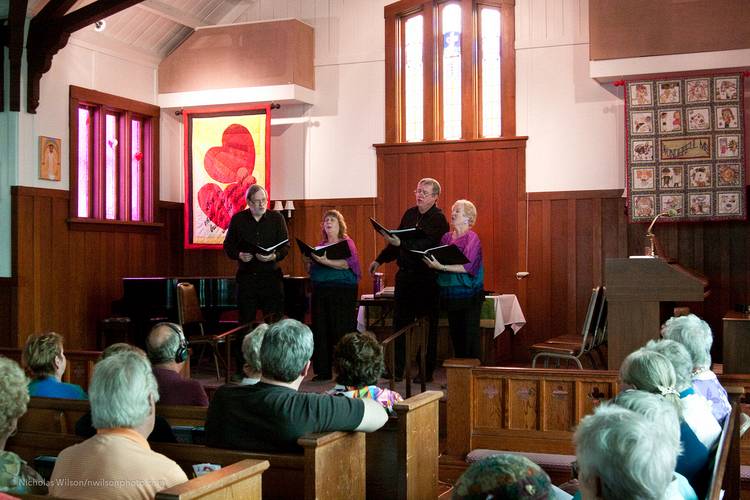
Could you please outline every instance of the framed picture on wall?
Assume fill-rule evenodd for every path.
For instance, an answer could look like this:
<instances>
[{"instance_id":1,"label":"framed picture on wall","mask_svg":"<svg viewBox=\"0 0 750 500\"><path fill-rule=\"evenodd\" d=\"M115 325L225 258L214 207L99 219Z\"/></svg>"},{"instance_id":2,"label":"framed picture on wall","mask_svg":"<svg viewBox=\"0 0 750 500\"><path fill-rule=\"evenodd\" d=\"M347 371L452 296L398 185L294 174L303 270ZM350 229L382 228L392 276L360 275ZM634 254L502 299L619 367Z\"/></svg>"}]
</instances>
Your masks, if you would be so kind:
<instances>
[{"instance_id":1,"label":"framed picture on wall","mask_svg":"<svg viewBox=\"0 0 750 500\"><path fill-rule=\"evenodd\" d=\"M39 179L54 181L61 181L61 139L43 136L39 136Z\"/></svg>"},{"instance_id":2,"label":"framed picture on wall","mask_svg":"<svg viewBox=\"0 0 750 500\"><path fill-rule=\"evenodd\" d=\"M245 194L250 186L257 183L265 187L270 199L271 194L270 145L270 105L257 106L228 106L205 109L183 110L185 185L185 248L221 248L231 219L234 214L246 208Z\"/></svg>"}]
</instances>

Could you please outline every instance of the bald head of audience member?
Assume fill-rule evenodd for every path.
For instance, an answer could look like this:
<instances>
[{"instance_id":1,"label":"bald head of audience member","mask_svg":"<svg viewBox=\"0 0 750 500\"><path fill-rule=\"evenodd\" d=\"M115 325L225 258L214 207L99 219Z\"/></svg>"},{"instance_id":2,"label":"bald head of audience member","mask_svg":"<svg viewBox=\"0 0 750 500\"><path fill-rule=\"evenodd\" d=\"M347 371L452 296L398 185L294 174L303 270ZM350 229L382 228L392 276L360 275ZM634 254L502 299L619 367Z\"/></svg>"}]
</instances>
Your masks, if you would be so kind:
<instances>
[{"instance_id":1,"label":"bald head of audience member","mask_svg":"<svg viewBox=\"0 0 750 500\"><path fill-rule=\"evenodd\" d=\"M185 360L177 356L181 349L185 351L185 357L187 354L187 347L181 327L174 323L159 323L152 328L146 340L146 345L148 358L154 367L168 369L176 372L180 372Z\"/></svg>"},{"instance_id":2,"label":"bald head of audience member","mask_svg":"<svg viewBox=\"0 0 750 500\"><path fill-rule=\"evenodd\" d=\"M661 499L672 481L679 448L672 439L664 439L663 430L641 414L618 406L603 404L598 407L593 414L582 419L574 435L582 500L623 500L636 498L649 499Z\"/></svg>"}]
</instances>

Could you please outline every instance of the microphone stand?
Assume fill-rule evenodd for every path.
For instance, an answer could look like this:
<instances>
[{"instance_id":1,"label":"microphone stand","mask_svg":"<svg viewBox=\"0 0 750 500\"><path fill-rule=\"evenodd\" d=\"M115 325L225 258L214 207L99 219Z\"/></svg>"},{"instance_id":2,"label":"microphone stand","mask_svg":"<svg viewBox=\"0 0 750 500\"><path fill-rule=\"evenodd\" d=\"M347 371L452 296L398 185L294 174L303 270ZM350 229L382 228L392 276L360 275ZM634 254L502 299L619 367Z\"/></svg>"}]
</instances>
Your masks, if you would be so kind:
<instances>
[{"instance_id":1,"label":"microphone stand","mask_svg":"<svg viewBox=\"0 0 750 500\"><path fill-rule=\"evenodd\" d=\"M656 257L655 248L656 248L655 235L652 231L653 227L658 219L662 216L671 217L677 213L674 209L670 209L669 211L663 212L656 215L650 224L647 230L646 236L649 240L649 247L650 249L648 255L652 257Z\"/></svg>"}]
</instances>

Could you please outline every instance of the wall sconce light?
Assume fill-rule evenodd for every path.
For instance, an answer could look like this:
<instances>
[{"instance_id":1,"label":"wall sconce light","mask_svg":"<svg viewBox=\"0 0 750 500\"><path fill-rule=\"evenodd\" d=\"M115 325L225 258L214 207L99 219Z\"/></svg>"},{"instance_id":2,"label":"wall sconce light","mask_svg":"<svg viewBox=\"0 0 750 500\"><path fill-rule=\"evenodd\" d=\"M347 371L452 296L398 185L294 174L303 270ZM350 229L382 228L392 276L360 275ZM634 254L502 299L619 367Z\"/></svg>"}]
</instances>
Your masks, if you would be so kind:
<instances>
[{"instance_id":1,"label":"wall sconce light","mask_svg":"<svg viewBox=\"0 0 750 500\"><path fill-rule=\"evenodd\" d=\"M284 209L286 210L288 219L291 219L292 215L292 213L295 209L294 204L292 200L287 200L284 205Z\"/></svg>"},{"instance_id":2,"label":"wall sconce light","mask_svg":"<svg viewBox=\"0 0 750 500\"><path fill-rule=\"evenodd\" d=\"M293 200L282 201L277 199L274 203L273 210L278 212L282 212L282 213L287 219L291 219L295 209ZM284 215L283 211L287 211Z\"/></svg>"},{"instance_id":3,"label":"wall sconce light","mask_svg":"<svg viewBox=\"0 0 750 500\"><path fill-rule=\"evenodd\" d=\"M105 30L106 28L106 21L104 20L99 20L94 23L94 28L96 32L101 32Z\"/></svg>"}]
</instances>

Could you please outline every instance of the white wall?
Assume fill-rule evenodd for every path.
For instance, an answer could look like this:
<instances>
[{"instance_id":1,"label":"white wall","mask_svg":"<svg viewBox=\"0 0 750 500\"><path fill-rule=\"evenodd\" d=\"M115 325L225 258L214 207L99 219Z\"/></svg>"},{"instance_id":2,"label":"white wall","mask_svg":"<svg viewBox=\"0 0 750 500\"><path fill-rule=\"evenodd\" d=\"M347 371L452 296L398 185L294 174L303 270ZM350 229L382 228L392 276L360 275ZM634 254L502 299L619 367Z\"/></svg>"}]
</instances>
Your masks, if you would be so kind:
<instances>
[{"instance_id":1,"label":"white wall","mask_svg":"<svg viewBox=\"0 0 750 500\"><path fill-rule=\"evenodd\" d=\"M272 117L309 117L309 122L273 126L271 132L272 198L280 200L361 197L376 196L376 156L371 144L384 142L384 32L383 7L393 0L255 0L235 22L296 18L314 27L315 36L315 105L285 105L273 112ZM161 163L162 178L161 189L162 200L184 201L181 120L172 116L162 116L162 140Z\"/></svg>"},{"instance_id":2,"label":"white wall","mask_svg":"<svg viewBox=\"0 0 750 500\"><path fill-rule=\"evenodd\" d=\"M588 0L565 0L554 2L539 0L525 0L516 3L516 46L517 134L529 136L526 155L527 192L624 188L624 114L621 88L610 85L601 85L589 77L588 54Z\"/></svg>"},{"instance_id":3,"label":"white wall","mask_svg":"<svg viewBox=\"0 0 750 500\"><path fill-rule=\"evenodd\" d=\"M40 84L40 103L35 114L20 112L19 117L19 136L18 185L67 190L69 186L69 103L69 85L75 85L153 104L156 102L156 63L128 56L118 56L92 49L88 44L80 42L72 36L67 46L55 55L50 70L43 75ZM62 138L61 182L38 179L38 136ZM26 109L25 92L22 92L22 110Z\"/></svg>"}]
</instances>

